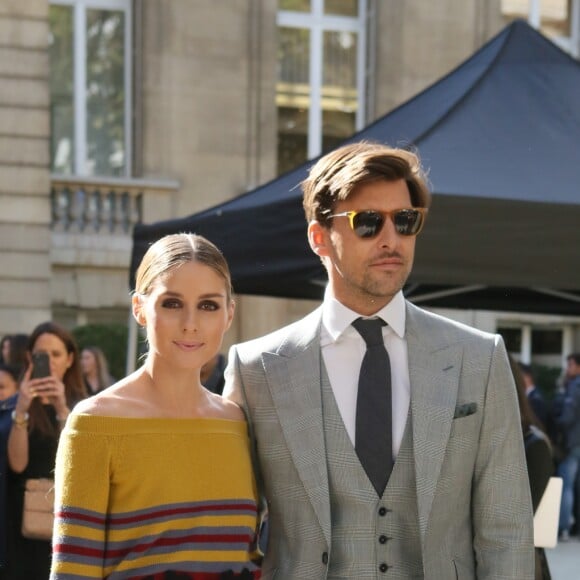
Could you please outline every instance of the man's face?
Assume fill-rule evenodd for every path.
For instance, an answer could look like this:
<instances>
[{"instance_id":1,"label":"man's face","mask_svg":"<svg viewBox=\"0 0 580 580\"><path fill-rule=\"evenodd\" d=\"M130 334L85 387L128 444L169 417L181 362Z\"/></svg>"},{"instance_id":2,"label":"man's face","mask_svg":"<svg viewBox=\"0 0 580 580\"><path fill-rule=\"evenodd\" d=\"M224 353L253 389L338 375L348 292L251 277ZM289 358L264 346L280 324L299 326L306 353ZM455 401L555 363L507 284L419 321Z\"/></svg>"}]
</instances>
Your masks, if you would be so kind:
<instances>
[{"instance_id":1,"label":"man's face","mask_svg":"<svg viewBox=\"0 0 580 580\"><path fill-rule=\"evenodd\" d=\"M351 230L348 217L335 217L330 230L313 221L309 227L309 240L312 248L322 259L328 272L330 288L334 297L347 307L363 315L370 315L381 309L404 285L412 269L415 245L415 236L403 236L397 233L391 218L386 218L383 228L375 238L361 239ZM361 186L344 201L338 202L333 213L368 210L389 211L412 207L409 190L404 180L391 181L380 181Z\"/></svg>"}]
</instances>

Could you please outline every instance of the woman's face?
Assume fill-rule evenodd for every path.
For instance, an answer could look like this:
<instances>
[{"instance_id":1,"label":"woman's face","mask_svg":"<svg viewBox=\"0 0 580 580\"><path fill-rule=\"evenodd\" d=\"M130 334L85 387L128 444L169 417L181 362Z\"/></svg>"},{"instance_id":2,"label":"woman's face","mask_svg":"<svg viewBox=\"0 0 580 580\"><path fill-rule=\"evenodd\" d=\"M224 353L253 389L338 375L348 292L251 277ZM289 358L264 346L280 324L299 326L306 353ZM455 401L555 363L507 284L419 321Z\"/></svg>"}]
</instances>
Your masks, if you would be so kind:
<instances>
[{"instance_id":1,"label":"woman's face","mask_svg":"<svg viewBox=\"0 0 580 580\"><path fill-rule=\"evenodd\" d=\"M0 402L8 398L13 395L17 392L17 384L11 374L3 370L0 370Z\"/></svg>"},{"instance_id":2,"label":"woman's face","mask_svg":"<svg viewBox=\"0 0 580 580\"><path fill-rule=\"evenodd\" d=\"M81 354L80 361L82 371L85 375L94 373L96 370L96 358L93 352L89 351L91 350L84 349Z\"/></svg>"},{"instance_id":3,"label":"woman's face","mask_svg":"<svg viewBox=\"0 0 580 580\"><path fill-rule=\"evenodd\" d=\"M66 372L73 362L73 354L68 352L65 343L57 336L50 333L44 333L39 336L36 341L32 350L33 353L43 351L49 354L51 375L62 381Z\"/></svg>"},{"instance_id":4,"label":"woman's face","mask_svg":"<svg viewBox=\"0 0 580 580\"><path fill-rule=\"evenodd\" d=\"M234 311L234 303L228 299L225 281L211 267L194 261L185 263L169 272L155 282L149 296L134 299L134 311L138 322L146 326L150 356L163 360L173 368L200 368L218 352L225 332L230 326Z\"/></svg>"}]
</instances>

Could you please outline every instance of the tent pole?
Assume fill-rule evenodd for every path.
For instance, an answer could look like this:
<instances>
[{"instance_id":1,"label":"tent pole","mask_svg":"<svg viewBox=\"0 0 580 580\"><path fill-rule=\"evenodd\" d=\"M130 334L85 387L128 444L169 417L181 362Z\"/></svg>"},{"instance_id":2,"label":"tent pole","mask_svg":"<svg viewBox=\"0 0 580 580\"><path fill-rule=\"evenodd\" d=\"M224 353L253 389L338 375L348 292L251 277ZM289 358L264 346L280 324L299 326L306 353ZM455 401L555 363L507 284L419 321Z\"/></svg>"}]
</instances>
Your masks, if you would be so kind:
<instances>
[{"instance_id":1,"label":"tent pole","mask_svg":"<svg viewBox=\"0 0 580 580\"><path fill-rule=\"evenodd\" d=\"M128 322L128 339L127 350L126 371L126 375L131 374L135 370L136 366L137 345L138 335L138 325L132 313L130 311Z\"/></svg>"}]
</instances>

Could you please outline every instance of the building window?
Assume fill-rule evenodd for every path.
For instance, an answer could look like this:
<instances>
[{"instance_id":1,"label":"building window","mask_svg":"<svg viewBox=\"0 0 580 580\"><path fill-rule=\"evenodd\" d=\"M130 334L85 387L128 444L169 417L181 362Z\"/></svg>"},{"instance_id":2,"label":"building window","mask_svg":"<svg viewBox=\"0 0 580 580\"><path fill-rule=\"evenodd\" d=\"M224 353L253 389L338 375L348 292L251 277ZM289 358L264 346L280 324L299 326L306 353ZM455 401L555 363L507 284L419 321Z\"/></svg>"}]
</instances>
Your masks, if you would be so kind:
<instances>
[{"instance_id":1,"label":"building window","mask_svg":"<svg viewBox=\"0 0 580 580\"><path fill-rule=\"evenodd\" d=\"M365 58L365 30L366 0L278 0L278 72L276 101L278 113L278 173L283 173L320 154L331 149L363 126L365 114L363 105Z\"/></svg>"},{"instance_id":2,"label":"building window","mask_svg":"<svg viewBox=\"0 0 580 580\"><path fill-rule=\"evenodd\" d=\"M52 0L50 8L50 29L49 46L51 71L50 78L51 120L51 168L53 173L61 175L100 176L130 176L130 136L131 70L130 63L131 49L131 0Z\"/></svg>"},{"instance_id":3,"label":"building window","mask_svg":"<svg viewBox=\"0 0 580 580\"><path fill-rule=\"evenodd\" d=\"M580 38L580 0L502 0L502 13L508 21L517 18L522 18L527 20L531 26L535 27L547 36L564 50L576 57L580 56L579 48Z\"/></svg>"}]
</instances>

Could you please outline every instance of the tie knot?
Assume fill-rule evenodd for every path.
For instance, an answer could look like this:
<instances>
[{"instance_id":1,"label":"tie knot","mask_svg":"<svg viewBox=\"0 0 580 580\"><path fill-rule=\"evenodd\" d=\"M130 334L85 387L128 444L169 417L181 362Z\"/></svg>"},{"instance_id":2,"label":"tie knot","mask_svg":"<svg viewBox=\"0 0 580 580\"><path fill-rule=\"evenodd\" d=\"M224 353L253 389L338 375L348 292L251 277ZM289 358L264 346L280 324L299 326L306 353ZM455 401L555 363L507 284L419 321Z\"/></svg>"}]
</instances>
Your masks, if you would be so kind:
<instances>
[{"instance_id":1,"label":"tie knot","mask_svg":"<svg viewBox=\"0 0 580 580\"><path fill-rule=\"evenodd\" d=\"M357 330L362 337L368 347L379 345L384 345L384 342L382 334L382 327L386 325L386 322L379 318L369 319L359 318L352 322L352 326Z\"/></svg>"}]
</instances>

